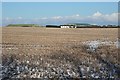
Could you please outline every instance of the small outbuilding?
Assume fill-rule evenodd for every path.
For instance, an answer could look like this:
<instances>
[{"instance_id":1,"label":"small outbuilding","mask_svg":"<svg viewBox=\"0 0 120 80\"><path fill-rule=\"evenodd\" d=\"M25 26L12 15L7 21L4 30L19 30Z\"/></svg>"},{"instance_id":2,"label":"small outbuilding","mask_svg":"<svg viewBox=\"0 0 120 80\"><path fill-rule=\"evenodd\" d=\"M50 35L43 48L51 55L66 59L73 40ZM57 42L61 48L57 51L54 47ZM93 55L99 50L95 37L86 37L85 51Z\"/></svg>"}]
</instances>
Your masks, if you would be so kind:
<instances>
[{"instance_id":1,"label":"small outbuilding","mask_svg":"<svg viewBox=\"0 0 120 80\"><path fill-rule=\"evenodd\" d=\"M60 28L76 28L75 25L60 25Z\"/></svg>"},{"instance_id":2,"label":"small outbuilding","mask_svg":"<svg viewBox=\"0 0 120 80\"><path fill-rule=\"evenodd\" d=\"M69 23L71 24L61 25L60 24L60 28L83 28L88 27L92 27L92 25L91 24L83 23Z\"/></svg>"}]
</instances>

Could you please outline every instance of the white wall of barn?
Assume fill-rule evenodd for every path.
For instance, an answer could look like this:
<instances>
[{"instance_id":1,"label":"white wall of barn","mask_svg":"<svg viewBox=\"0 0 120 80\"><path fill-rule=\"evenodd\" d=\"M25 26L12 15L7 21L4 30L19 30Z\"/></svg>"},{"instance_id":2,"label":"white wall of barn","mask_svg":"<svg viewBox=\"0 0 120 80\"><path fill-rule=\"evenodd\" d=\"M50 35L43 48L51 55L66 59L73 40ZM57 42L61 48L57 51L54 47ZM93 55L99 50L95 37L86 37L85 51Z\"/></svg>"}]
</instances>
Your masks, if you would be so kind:
<instances>
[{"instance_id":1,"label":"white wall of barn","mask_svg":"<svg viewBox=\"0 0 120 80\"><path fill-rule=\"evenodd\" d=\"M61 26L61 28L70 28L70 26Z\"/></svg>"},{"instance_id":2,"label":"white wall of barn","mask_svg":"<svg viewBox=\"0 0 120 80\"><path fill-rule=\"evenodd\" d=\"M67 26L63 25L65 26L59 26L62 28L75 28L77 27L71 26L65 25Z\"/></svg>"}]
</instances>

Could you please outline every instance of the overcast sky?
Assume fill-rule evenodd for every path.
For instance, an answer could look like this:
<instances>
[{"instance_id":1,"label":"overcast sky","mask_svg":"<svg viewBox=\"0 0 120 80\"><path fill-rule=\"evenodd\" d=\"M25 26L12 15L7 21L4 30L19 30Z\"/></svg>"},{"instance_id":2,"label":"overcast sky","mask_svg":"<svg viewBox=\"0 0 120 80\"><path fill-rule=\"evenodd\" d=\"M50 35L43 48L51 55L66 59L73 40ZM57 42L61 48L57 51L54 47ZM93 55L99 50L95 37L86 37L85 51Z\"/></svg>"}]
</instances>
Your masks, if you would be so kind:
<instances>
[{"instance_id":1,"label":"overcast sky","mask_svg":"<svg viewBox=\"0 0 120 80\"><path fill-rule=\"evenodd\" d=\"M19 23L19 24L23 23L28 24L26 23L33 24L31 23L43 25L50 24L58 24L75 23L82 23L99 24L117 24L118 20L118 3L116 2L3 2L2 5L2 13L3 13L2 17L3 21L3 25Z\"/></svg>"}]
</instances>

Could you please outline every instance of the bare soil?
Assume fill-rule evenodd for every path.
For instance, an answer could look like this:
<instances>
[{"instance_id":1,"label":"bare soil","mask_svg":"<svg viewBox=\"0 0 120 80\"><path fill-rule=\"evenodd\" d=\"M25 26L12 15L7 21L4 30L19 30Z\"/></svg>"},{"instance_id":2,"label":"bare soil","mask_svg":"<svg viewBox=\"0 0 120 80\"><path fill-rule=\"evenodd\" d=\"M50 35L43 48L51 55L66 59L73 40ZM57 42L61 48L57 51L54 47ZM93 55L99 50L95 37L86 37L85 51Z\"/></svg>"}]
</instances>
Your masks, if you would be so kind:
<instances>
[{"instance_id":1,"label":"bare soil","mask_svg":"<svg viewBox=\"0 0 120 80\"><path fill-rule=\"evenodd\" d=\"M43 78L47 79L48 78L57 79L59 78L67 80L67 79L72 78L76 79L81 78L85 78L89 80L89 78L119 78L120 73L119 75L120 68L118 58L119 60L118 50L119 49L112 45L107 46L105 45L98 47L96 51L92 52L93 51L88 51L89 46L82 44L82 42L96 40L103 40L116 41L118 37L118 29L116 28L90 28L70 29L65 29L45 28L34 28L26 27L28 28L18 27L5 27L3 28L2 29L2 60L3 74L3 78L38 78L43 79Z\"/></svg>"}]
</instances>

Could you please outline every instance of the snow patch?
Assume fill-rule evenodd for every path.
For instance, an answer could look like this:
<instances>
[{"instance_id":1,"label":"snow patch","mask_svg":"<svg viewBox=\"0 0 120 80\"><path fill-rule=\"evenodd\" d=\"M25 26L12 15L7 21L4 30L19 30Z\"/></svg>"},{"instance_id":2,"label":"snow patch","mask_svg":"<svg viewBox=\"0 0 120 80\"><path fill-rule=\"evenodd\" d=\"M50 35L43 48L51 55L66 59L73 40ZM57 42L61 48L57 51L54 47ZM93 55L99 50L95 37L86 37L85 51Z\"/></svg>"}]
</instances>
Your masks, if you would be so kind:
<instances>
[{"instance_id":1,"label":"snow patch","mask_svg":"<svg viewBox=\"0 0 120 80\"><path fill-rule=\"evenodd\" d=\"M118 41L118 40L114 42L112 41L104 41L99 40L95 40L91 41L87 41L82 43L88 46L89 46L89 50L95 51L99 46L106 45L115 45L117 47L115 48L120 48L120 41Z\"/></svg>"}]
</instances>

